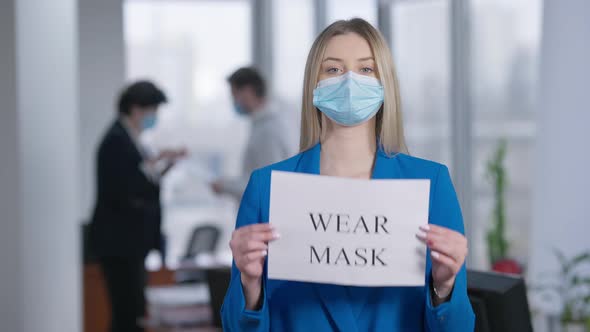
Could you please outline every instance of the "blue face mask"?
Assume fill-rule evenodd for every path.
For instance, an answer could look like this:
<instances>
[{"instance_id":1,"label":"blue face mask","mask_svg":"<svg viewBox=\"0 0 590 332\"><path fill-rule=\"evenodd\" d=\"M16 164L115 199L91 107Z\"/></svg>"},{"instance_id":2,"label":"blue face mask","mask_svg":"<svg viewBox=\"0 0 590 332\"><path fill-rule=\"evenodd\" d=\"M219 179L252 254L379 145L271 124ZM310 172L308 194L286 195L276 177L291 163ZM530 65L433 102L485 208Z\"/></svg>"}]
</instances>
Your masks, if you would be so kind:
<instances>
[{"instance_id":1,"label":"blue face mask","mask_svg":"<svg viewBox=\"0 0 590 332\"><path fill-rule=\"evenodd\" d=\"M383 87L377 78L361 75L350 71L340 76L326 79L319 82L317 87L313 90L313 104L331 120L343 126L355 126L367 121L373 117L379 110L384 100L384 94Z\"/></svg>"},{"instance_id":2,"label":"blue face mask","mask_svg":"<svg viewBox=\"0 0 590 332\"><path fill-rule=\"evenodd\" d=\"M234 100L233 108L234 106L234 111L239 115L246 115L247 113L245 109L239 104L235 101Z\"/></svg>"},{"instance_id":3,"label":"blue face mask","mask_svg":"<svg viewBox=\"0 0 590 332\"><path fill-rule=\"evenodd\" d=\"M143 130L146 130L154 128L157 122L157 117L155 113L149 113L143 117L142 122L142 126Z\"/></svg>"}]
</instances>

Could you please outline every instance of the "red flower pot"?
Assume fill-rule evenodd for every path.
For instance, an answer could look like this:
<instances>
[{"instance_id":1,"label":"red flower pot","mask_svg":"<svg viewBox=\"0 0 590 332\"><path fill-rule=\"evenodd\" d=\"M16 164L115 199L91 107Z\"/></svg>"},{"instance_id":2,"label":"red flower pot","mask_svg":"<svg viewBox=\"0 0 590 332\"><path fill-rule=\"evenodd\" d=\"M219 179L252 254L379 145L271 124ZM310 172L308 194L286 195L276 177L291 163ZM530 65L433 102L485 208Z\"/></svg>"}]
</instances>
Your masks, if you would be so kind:
<instances>
[{"instance_id":1,"label":"red flower pot","mask_svg":"<svg viewBox=\"0 0 590 332\"><path fill-rule=\"evenodd\" d=\"M502 273L515 274L522 274L522 268L519 263L512 259L501 259L497 261L492 265L492 270L496 272Z\"/></svg>"}]
</instances>

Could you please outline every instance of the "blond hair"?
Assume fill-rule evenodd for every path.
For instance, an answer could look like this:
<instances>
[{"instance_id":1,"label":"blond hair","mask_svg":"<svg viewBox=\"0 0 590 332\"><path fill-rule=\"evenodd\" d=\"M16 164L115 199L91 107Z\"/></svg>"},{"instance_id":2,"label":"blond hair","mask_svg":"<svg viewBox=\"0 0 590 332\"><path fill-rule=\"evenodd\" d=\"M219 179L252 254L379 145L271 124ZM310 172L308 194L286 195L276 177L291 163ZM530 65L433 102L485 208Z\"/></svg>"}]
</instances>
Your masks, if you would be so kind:
<instances>
[{"instance_id":1,"label":"blond hair","mask_svg":"<svg viewBox=\"0 0 590 332\"><path fill-rule=\"evenodd\" d=\"M398 81L391 53L381 33L365 20L358 18L347 20L340 20L333 23L325 29L315 40L308 55L305 70L302 103L300 151L305 151L318 143L322 134L321 113L313 104L313 91L317 84L322 60L329 40L335 36L350 33L356 33L365 39L368 43L374 56L378 75L384 88L384 102L376 117L376 123L375 134L380 143L380 148L389 155L399 152L407 153L407 148L404 137L402 122L400 95Z\"/></svg>"}]
</instances>

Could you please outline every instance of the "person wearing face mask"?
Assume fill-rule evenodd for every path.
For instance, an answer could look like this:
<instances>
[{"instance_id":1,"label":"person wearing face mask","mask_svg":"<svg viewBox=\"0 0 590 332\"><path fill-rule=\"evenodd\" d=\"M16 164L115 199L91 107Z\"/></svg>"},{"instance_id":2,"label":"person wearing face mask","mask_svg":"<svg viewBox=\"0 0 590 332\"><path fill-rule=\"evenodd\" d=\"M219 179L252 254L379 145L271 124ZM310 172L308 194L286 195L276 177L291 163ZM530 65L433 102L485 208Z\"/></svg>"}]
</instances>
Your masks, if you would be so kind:
<instances>
[{"instance_id":1,"label":"person wearing face mask","mask_svg":"<svg viewBox=\"0 0 590 332\"><path fill-rule=\"evenodd\" d=\"M244 153L244 158L242 164L242 175L235 178L222 178L215 181L211 184L212 190L218 194L229 194L237 199L241 197L247 183L249 174L255 169L284 159L292 155L294 151L289 143L290 131L285 125L284 114L279 111L277 106L267 98L266 82L256 69L249 67L239 69L229 76L228 80L231 90L235 112L242 116L247 116L251 122L250 133Z\"/></svg>"},{"instance_id":2,"label":"person wearing face mask","mask_svg":"<svg viewBox=\"0 0 590 332\"><path fill-rule=\"evenodd\" d=\"M111 306L111 332L144 331L136 322L145 314L144 288L146 284L145 258L151 249L162 250L160 194L159 180L174 164L177 160L185 155L185 150L165 150L154 156L140 144L139 135L144 131L156 126L158 106L167 101L165 94L151 82L140 81L131 84L122 91L118 104L118 116L105 134L99 146L96 160L97 184L96 203L90 226L89 242L92 252L97 256L106 284Z\"/></svg>"},{"instance_id":3,"label":"person wearing face mask","mask_svg":"<svg viewBox=\"0 0 590 332\"><path fill-rule=\"evenodd\" d=\"M460 206L446 166L409 155L404 138L401 116L399 86L391 53L383 37L373 26L360 18L332 23L316 39L308 56L304 81L300 153L292 158L254 171L245 190L230 245L234 259L230 284L221 311L224 330L248 332L287 331L397 331L462 332L473 331L475 318L467 295L465 262L467 246ZM268 223L271 174L272 170L364 179L430 179L429 223L416 230L416 239L427 246L425 287L357 287L266 279L266 257L269 241L281 241L278 231Z\"/></svg>"}]
</instances>

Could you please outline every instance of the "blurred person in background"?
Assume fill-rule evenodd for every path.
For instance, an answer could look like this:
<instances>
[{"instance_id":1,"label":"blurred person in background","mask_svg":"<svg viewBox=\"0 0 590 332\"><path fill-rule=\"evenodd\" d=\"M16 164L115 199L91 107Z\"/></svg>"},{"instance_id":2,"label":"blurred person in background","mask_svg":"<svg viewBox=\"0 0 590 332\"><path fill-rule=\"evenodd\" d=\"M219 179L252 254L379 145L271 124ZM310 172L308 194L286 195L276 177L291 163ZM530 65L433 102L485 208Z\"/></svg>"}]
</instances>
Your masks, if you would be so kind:
<instances>
[{"instance_id":1,"label":"blurred person in background","mask_svg":"<svg viewBox=\"0 0 590 332\"><path fill-rule=\"evenodd\" d=\"M250 173L255 169L280 161L292 155L293 150L289 141L288 130L275 103L268 101L266 81L256 69L248 67L238 69L227 78L230 85L235 110L238 114L249 117L251 124L250 135L244 153L241 176L234 178L222 178L212 183L212 190L218 194L229 194L239 200L246 187Z\"/></svg>"},{"instance_id":2,"label":"blurred person in background","mask_svg":"<svg viewBox=\"0 0 590 332\"><path fill-rule=\"evenodd\" d=\"M97 199L90 227L90 241L91 249L98 259L104 275L111 306L111 332L143 331L136 321L145 315L144 289L146 284L145 258L150 250L157 249L163 251L163 238L161 232L160 179L177 161L187 153L183 150L164 150L154 157L141 144L139 138L142 131L155 127L159 105L167 101L165 94L150 81L138 81L125 88L120 95L118 102L118 115L103 137L98 149L97 158Z\"/></svg>"}]
</instances>

